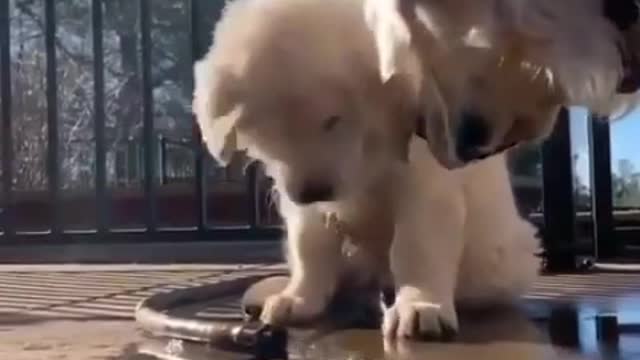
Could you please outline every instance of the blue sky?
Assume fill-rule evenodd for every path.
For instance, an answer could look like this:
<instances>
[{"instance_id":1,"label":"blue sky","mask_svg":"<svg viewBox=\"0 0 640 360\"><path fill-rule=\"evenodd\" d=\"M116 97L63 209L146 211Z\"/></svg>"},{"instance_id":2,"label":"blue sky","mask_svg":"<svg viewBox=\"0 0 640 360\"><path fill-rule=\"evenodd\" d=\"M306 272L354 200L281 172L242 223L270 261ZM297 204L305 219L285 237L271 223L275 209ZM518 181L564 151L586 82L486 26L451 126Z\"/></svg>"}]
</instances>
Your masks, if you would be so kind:
<instances>
[{"instance_id":1,"label":"blue sky","mask_svg":"<svg viewBox=\"0 0 640 360\"><path fill-rule=\"evenodd\" d=\"M621 159L627 159L631 160L637 172L640 172L640 109L638 109L612 124L611 129L611 139L612 165L614 172L617 172L618 162ZM577 108L571 108L571 132L573 153L579 155L577 167L577 172L584 184L588 185L589 181L588 135L586 118L588 113L585 110Z\"/></svg>"}]
</instances>

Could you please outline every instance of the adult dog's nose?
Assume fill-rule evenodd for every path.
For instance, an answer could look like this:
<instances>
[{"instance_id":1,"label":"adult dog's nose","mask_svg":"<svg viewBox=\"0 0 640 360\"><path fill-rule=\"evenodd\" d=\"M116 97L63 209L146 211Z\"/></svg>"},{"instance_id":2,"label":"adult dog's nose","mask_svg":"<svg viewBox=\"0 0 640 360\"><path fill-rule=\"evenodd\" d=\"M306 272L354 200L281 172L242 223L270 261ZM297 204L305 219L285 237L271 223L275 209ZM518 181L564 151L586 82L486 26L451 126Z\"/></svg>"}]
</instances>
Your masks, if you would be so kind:
<instances>
[{"instance_id":1,"label":"adult dog's nose","mask_svg":"<svg viewBox=\"0 0 640 360\"><path fill-rule=\"evenodd\" d=\"M465 162L469 162L487 157L489 155L482 149L489 143L491 132L488 123L484 117L476 113L470 112L466 112L462 114L460 124L457 130L456 137L456 154L461 161Z\"/></svg>"},{"instance_id":2,"label":"adult dog's nose","mask_svg":"<svg viewBox=\"0 0 640 360\"><path fill-rule=\"evenodd\" d=\"M332 186L324 183L315 183L311 182L305 184L297 191L292 195L292 200L297 203L302 204L312 204L312 203L329 201L333 200L334 196L334 190Z\"/></svg>"}]
</instances>

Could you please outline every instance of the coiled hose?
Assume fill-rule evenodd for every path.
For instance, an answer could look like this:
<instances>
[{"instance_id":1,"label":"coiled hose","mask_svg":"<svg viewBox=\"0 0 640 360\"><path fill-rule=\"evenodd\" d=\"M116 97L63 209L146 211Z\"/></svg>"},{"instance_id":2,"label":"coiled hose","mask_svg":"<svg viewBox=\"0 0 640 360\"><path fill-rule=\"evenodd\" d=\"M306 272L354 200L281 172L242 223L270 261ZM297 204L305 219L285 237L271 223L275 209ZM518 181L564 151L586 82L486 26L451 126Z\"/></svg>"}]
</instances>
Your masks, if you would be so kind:
<instances>
[{"instance_id":1,"label":"coiled hose","mask_svg":"<svg viewBox=\"0 0 640 360\"><path fill-rule=\"evenodd\" d=\"M288 339L287 329L274 327L263 323L245 314L245 322L208 321L177 316L168 314L168 310L204 302L248 288L252 284L265 278L265 275L246 277L220 283L177 290L165 293L159 293L142 300L137 306L135 312L135 318L138 326L156 336L164 337L208 344L219 349L253 354L257 359L285 359Z\"/></svg>"}]
</instances>

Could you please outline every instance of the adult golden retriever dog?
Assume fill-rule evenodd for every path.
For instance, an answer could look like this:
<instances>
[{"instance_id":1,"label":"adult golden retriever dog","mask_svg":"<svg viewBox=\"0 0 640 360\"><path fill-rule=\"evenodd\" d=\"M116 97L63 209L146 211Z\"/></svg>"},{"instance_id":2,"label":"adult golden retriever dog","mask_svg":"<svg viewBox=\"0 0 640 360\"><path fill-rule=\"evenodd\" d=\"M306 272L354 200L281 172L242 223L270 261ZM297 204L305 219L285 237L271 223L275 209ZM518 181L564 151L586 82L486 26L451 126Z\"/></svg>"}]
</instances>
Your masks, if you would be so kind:
<instances>
[{"instance_id":1,"label":"adult golden retriever dog","mask_svg":"<svg viewBox=\"0 0 640 360\"><path fill-rule=\"evenodd\" d=\"M380 74L384 81L400 75L412 74L412 78L422 82L422 100L426 113L426 133L435 156L445 167L454 168L501 151L521 142L543 139L552 131L561 107L575 105L585 106L595 113L615 116L636 105L638 97L635 93L640 83L640 26L638 22L638 4L633 0L366 0L365 11L368 24L375 36L380 59ZM420 79L415 79L415 61L421 62L422 72Z\"/></svg>"},{"instance_id":2,"label":"adult golden retriever dog","mask_svg":"<svg viewBox=\"0 0 640 360\"><path fill-rule=\"evenodd\" d=\"M456 304L478 305L511 302L524 292L536 277L539 265L535 254L538 244L533 227L519 216L515 206L504 158L500 155L457 171L448 171L437 162L424 139L412 135L414 121L419 114L414 96L418 87L409 81L381 82L375 41L365 22L362 0L237 0L229 3L214 31L214 42L207 55L194 66L195 84L193 108L210 153L224 164L238 149L263 162L268 175L274 179L279 208L286 226L286 253L292 276L284 291L267 299L261 317L268 323L288 324L320 317L334 294L345 287L394 286L397 300L384 312L383 331L388 338L432 336L439 339L458 330Z\"/></svg>"}]
</instances>

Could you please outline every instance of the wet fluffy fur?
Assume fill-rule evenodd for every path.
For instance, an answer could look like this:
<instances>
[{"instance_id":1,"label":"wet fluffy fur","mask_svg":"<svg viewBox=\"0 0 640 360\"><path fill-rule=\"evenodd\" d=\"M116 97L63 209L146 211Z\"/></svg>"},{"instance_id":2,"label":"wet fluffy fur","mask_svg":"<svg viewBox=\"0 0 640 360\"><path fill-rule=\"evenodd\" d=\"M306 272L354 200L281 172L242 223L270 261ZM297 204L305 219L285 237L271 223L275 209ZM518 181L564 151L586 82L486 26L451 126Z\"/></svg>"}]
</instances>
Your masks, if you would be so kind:
<instances>
[{"instance_id":1,"label":"wet fluffy fur","mask_svg":"<svg viewBox=\"0 0 640 360\"><path fill-rule=\"evenodd\" d=\"M461 141L458 131L469 114L485 120L491 135L476 151L481 154L488 154L516 143L546 138L553 128L561 106L585 106L599 114L617 116L637 104L638 94L622 95L616 91L623 78L623 64L621 51L640 55L640 25L635 25L625 31L619 31L611 20L604 16L604 0L366 0L366 15L368 23L375 35L381 60L381 77L386 80L402 74L421 79L423 104L430 113L427 132L435 155L447 167L462 166L468 161L455 152ZM419 71L415 69L415 62L421 63Z\"/></svg>"},{"instance_id":2,"label":"wet fluffy fur","mask_svg":"<svg viewBox=\"0 0 640 360\"><path fill-rule=\"evenodd\" d=\"M456 302L475 305L509 302L521 295L535 279L539 264L534 254L538 246L533 227L519 216L515 206L504 158L499 156L461 170L447 171L433 158L425 141L411 135L412 127L403 126L416 117L413 85L401 86L393 82L383 84L378 74L379 67L374 41L365 23L360 0L236 0L228 5L214 33L214 43L205 58L195 65L196 85L193 108L210 152L222 163L229 161L234 151L241 150L264 163L268 175L275 180L280 210L286 225L286 251L292 279L284 291L267 299L261 318L270 323L288 323L320 316L344 279L350 278L349 286L368 286L371 282L394 283L396 290L396 303L385 311L383 330L388 337L441 336L457 328ZM306 189L319 187L331 190L329 199L307 202ZM347 235L357 250L350 256L342 253ZM343 227L340 231L326 221L328 213L334 213Z\"/></svg>"}]
</instances>

